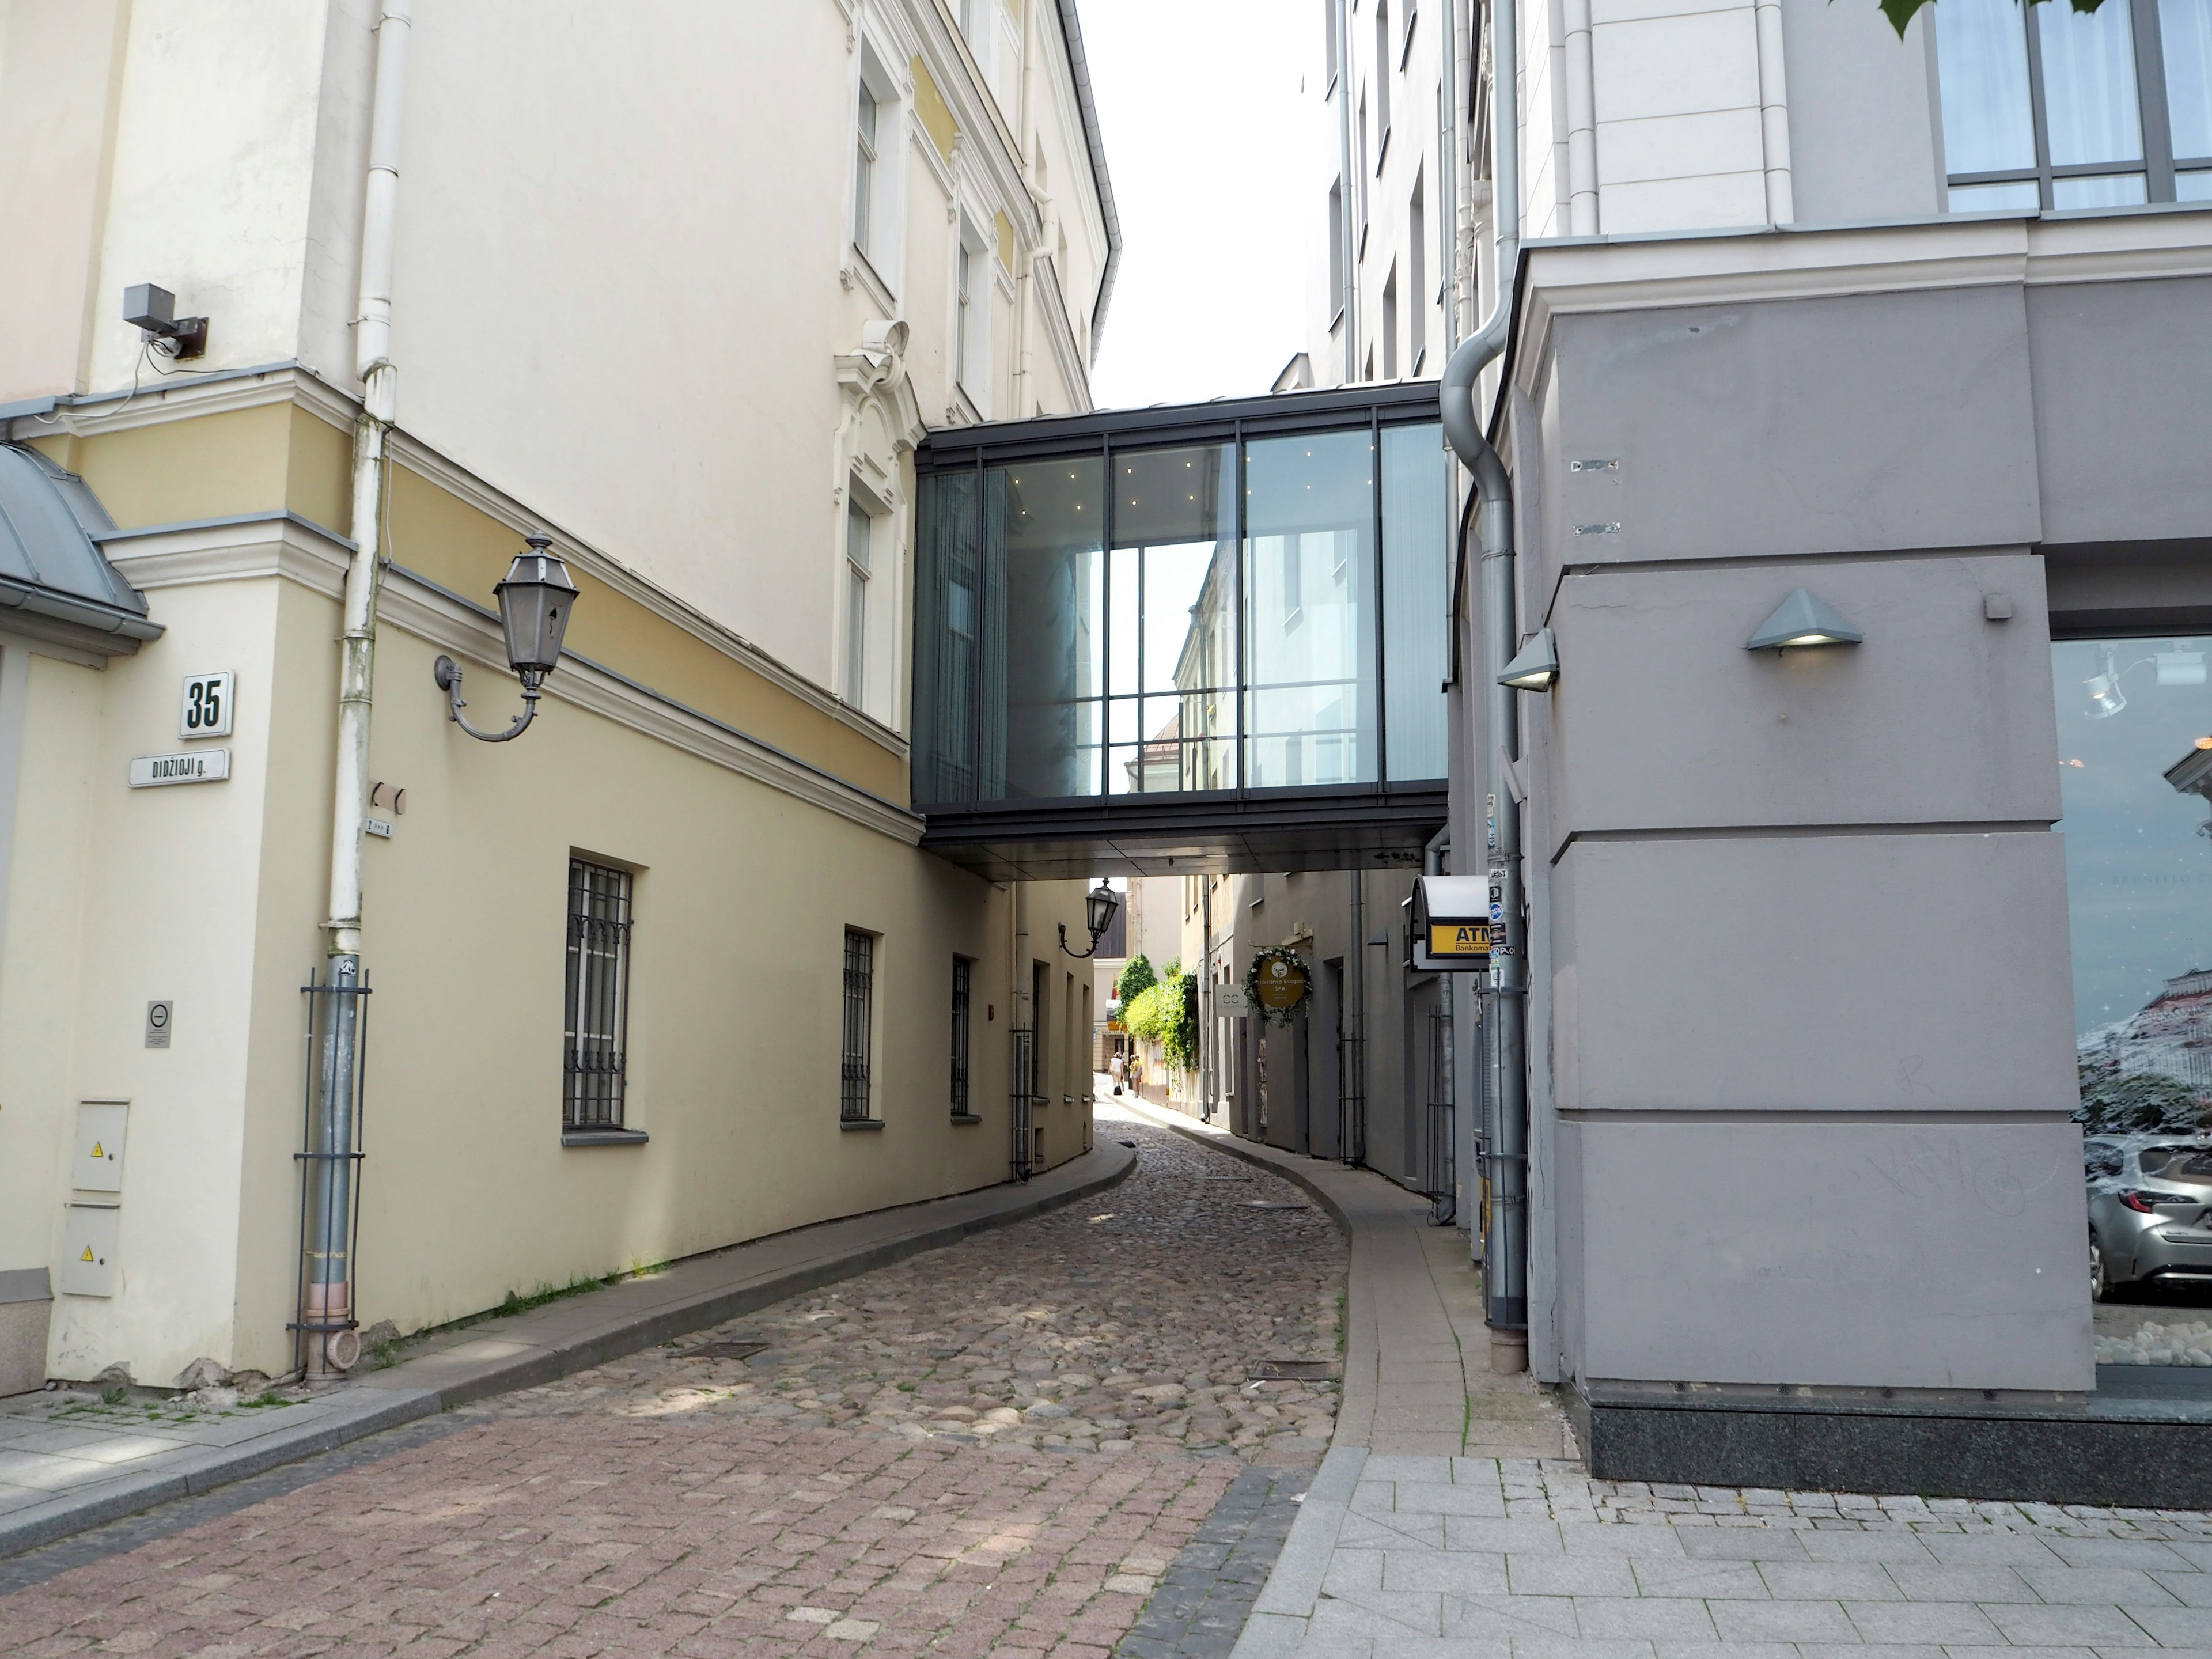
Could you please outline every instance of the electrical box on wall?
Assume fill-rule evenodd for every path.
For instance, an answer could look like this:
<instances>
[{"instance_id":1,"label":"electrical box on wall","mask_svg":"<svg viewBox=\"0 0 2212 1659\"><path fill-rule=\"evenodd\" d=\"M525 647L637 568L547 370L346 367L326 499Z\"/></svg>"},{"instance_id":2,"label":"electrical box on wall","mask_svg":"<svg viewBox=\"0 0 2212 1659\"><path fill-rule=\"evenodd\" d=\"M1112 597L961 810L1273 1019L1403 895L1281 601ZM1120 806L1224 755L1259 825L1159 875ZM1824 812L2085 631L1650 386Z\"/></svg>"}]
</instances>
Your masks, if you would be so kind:
<instances>
[{"instance_id":1,"label":"electrical box on wall","mask_svg":"<svg viewBox=\"0 0 2212 1659\"><path fill-rule=\"evenodd\" d=\"M72 1203L67 1206L64 1259L60 1276L60 1288L64 1294L112 1297L120 1285L118 1249L120 1206L117 1204Z\"/></svg>"},{"instance_id":2,"label":"electrical box on wall","mask_svg":"<svg viewBox=\"0 0 2212 1659\"><path fill-rule=\"evenodd\" d=\"M126 1101L87 1101L80 1103L76 1151L71 1188L83 1191L120 1193L123 1186L125 1143L129 1109Z\"/></svg>"}]
</instances>

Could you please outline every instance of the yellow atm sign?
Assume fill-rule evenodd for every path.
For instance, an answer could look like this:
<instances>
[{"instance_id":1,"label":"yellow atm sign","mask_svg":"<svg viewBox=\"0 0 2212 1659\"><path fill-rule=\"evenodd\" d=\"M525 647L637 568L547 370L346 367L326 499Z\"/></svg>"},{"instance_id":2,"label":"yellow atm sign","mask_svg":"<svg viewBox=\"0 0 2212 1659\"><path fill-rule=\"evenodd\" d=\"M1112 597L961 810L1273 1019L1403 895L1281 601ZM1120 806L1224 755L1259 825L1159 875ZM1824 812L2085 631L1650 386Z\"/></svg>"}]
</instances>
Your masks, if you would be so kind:
<instances>
[{"instance_id":1,"label":"yellow atm sign","mask_svg":"<svg viewBox=\"0 0 2212 1659\"><path fill-rule=\"evenodd\" d=\"M1441 921L1431 920L1428 926L1428 953L1431 957L1453 958L1489 957L1491 951L1491 924L1486 921Z\"/></svg>"}]
</instances>

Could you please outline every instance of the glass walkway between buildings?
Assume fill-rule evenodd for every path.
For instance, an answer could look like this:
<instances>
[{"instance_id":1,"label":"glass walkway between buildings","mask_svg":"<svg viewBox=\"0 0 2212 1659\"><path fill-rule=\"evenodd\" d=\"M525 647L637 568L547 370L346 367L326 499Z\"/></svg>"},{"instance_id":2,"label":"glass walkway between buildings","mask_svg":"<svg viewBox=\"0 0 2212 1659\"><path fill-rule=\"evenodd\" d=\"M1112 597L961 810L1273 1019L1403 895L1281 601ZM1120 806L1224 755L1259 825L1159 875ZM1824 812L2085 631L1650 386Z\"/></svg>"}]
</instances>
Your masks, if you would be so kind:
<instances>
[{"instance_id":1,"label":"glass walkway between buildings","mask_svg":"<svg viewBox=\"0 0 2212 1659\"><path fill-rule=\"evenodd\" d=\"M918 455L912 787L928 849L996 878L1322 869L1413 861L1445 817L1450 497L1434 381L955 428L931 434Z\"/></svg>"}]
</instances>

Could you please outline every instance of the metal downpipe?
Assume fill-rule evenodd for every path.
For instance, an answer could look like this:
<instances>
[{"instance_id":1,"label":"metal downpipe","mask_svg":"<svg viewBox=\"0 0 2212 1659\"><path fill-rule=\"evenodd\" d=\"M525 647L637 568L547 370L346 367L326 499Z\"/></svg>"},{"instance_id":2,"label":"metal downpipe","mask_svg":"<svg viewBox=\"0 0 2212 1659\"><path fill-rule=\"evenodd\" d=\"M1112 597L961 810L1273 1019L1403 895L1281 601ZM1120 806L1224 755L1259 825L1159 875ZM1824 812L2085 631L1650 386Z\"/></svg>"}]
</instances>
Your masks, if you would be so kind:
<instances>
[{"instance_id":1,"label":"metal downpipe","mask_svg":"<svg viewBox=\"0 0 2212 1659\"><path fill-rule=\"evenodd\" d=\"M1484 768L1497 804L1489 860L1501 887L1504 916L1492 960L1492 997L1498 1088L1489 1156L1491 1198L1484 1247L1486 1322L1492 1328L1493 1370L1524 1369L1528 1325L1528 1101L1526 1061L1527 925L1523 914L1520 817L1509 768L1519 755L1517 693L1496 683L1517 649L1511 480L1476 414L1475 387L1481 373L1502 355L1511 334L1513 289L1519 251L1517 16L1514 0L1491 0L1492 206L1498 262L1492 304L1480 327L1455 350L1440 379L1440 414L1447 441L1472 475L1478 504L1476 526L1482 562Z\"/></svg>"}]
</instances>

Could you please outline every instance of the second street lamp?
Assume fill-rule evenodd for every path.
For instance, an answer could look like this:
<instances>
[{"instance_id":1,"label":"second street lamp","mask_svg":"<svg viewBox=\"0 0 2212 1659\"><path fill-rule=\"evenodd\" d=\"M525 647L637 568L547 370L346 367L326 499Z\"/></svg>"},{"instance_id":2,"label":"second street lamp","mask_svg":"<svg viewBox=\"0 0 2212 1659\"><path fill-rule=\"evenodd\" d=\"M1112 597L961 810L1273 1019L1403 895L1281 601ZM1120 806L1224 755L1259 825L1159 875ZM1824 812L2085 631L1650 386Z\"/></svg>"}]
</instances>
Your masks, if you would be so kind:
<instances>
[{"instance_id":1,"label":"second street lamp","mask_svg":"<svg viewBox=\"0 0 2212 1659\"><path fill-rule=\"evenodd\" d=\"M1085 959L1095 955L1100 939L1110 926L1119 903L1118 897L1103 878L1098 885L1086 895L1086 927L1090 936L1090 948L1081 953L1068 949L1065 923L1059 924L1060 945L1066 955L1078 959Z\"/></svg>"},{"instance_id":2,"label":"second street lamp","mask_svg":"<svg viewBox=\"0 0 2212 1659\"><path fill-rule=\"evenodd\" d=\"M450 657L440 655L433 668L437 684L450 695L449 717L472 738L489 742L505 742L520 735L533 720L541 685L557 665L568 621L578 591L561 559L549 552L550 538L540 533L527 538L528 550L516 556L505 579L495 586L510 665L520 681L526 708L503 732L487 732L474 728L459 712L466 706L460 695L463 671Z\"/></svg>"}]
</instances>

